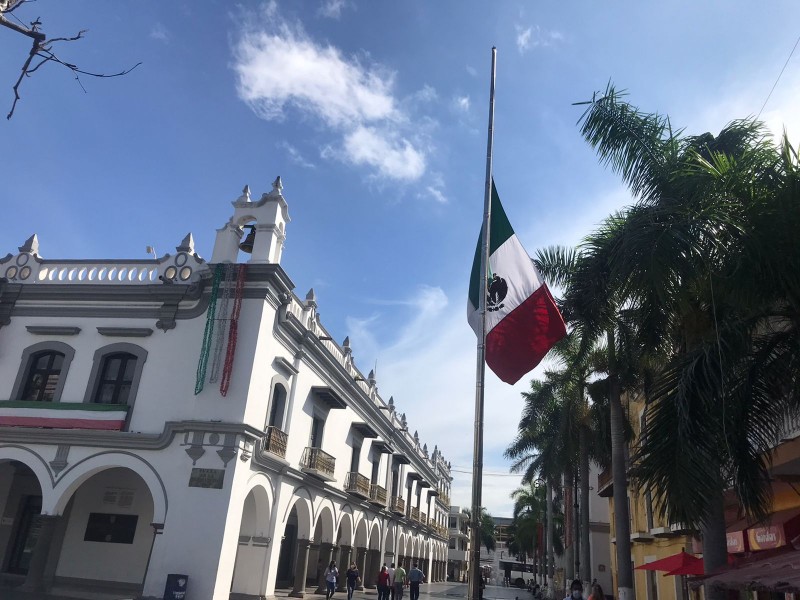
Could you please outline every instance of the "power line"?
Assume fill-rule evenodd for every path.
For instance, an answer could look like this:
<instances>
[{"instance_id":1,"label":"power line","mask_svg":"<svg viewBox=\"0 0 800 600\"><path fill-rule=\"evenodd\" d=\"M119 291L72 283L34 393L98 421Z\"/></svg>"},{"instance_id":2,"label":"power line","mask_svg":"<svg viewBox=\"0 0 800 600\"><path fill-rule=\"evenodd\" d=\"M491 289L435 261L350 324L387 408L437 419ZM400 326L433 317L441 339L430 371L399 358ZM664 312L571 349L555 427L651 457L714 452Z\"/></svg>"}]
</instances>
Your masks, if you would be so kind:
<instances>
[{"instance_id":1,"label":"power line","mask_svg":"<svg viewBox=\"0 0 800 600\"><path fill-rule=\"evenodd\" d=\"M756 120L759 118L776 87L782 76L797 47L800 42L800 37L799 35L795 44L777 78L762 106L756 118Z\"/></svg>"},{"instance_id":2,"label":"power line","mask_svg":"<svg viewBox=\"0 0 800 600\"><path fill-rule=\"evenodd\" d=\"M519 474L507 473L499 473L485 472L484 470L483 474L484 476L507 477L523 477ZM455 468L451 468L451 472L467 474L472 474L472 471L470 470Z\"/></svg>"}]
</instances>

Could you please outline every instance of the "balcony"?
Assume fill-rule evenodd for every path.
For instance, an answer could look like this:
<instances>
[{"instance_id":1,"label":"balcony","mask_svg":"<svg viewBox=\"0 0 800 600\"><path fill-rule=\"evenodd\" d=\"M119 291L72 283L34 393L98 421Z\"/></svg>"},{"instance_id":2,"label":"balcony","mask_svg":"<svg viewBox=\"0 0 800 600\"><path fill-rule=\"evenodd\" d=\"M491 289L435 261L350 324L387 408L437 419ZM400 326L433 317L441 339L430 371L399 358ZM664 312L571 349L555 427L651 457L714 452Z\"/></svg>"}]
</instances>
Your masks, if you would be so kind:
<instances>
[{"instance_id":1,"label":"balcony","mask_svg":"<svg viewBox=\"0 0 800 600\"><path fill-rule=\"evenodd\" d=\"M369 499L370 503L384 508L387 506L387 493L386 489L382 487L375 484L371 484L369 490Z\"/></svg>"},{"instance_id":2,"label":"balcony","mask_svg":"<svg viewBox=\"0 0 800 600\"><path fill-rule=\"evenodd\" d=\"M120 431L124 428L129 408L127 405L74 402L1 401L0 406L0 426L32 427L43 428L72 429L113 430Z\"/></svg>"},{"instance_id":3,"label":"balcony","mask_svg":"<svg viewBox=\"0 0 800 600\"><path fill-rule=\"evenodd\" d=\"M419 521L422 525L427 526L428 524L428 519L426 514L424 513L420 513L420 516Z\"/></svg>"},{"instance_id":4,"label":"balcony","mask_svg":"<svg viewBox=\"0 0 800 600\"><path fill-rule=\"evenodd\" d=\"M630 536L631 542L649 542L654 540L654 536L649 533L650 532L644 531L633 531Z\"/></svg>"},{"instance_id":5,"label":"balcony","mask_svg":"<svg viewBox=\"0 0 800 600\"><path fill-rule=\"evenodd\" d=\"M305 473L312 475L326 481L334 481L335 458L318 448L310 447L306 447L301 458L301 470Z\"/></svg>"},{"instance_id":6,"label":"balcony","mask_svg":"<svg viewBox=\"0 0 800 600\"><path fill-rule=\"evenodd\" d=\"M395 514L401 515L405 515L405 503L404 499L400 497L394 496L391 500L390 511Z\"/></svg>"},{"instance_id":7,"label":"balcony","mask_svg":"<svg viewBox=\"0 0 800 600\"><path fill-rule=\"evenodd\" d=\"M370 483L368 478L357 472L348 472L345 481L345 491L352 494L360 497L366 499L370 498Z\"/></svg>"},{"instance_id":8,"label":"balcony","mask_svg":"<svg viewBox=\"0 0 800 600\"><path fill-rule=\"evenodd\" d=\"M420 512L419 508L415 507L412 507L410 513L410 517L412 521L419 523L420 521Z\"/></svg>"},{"instance_id":9,"label":"balcony","mask_svg":"<svg viewBox=\"0 0 800 600\"><path fill-rule=\"evenodd\" d=\"M282 459L284 459L286 455L287 443L288 438L287 434L278 428L270 425L266 430L264 435L261 440L261 447L262 451L269 453Z\"/></svg>"},{"instance_id":10,"label":"balcony","mask_svg":"<svg viewBox=\"0 0 800 600\"><path fill-rule=\"evenodd\" d=\"M650 529L650 534L657 538L668 538L675 537L677 534L669 527L657 527Z\"/></svg>"},{"instance_id":11,"label":"balcony","mask_svg":"<svg viewBox=\"0 0 800 600\"><path fill-rule=\"evenodd\" d=\"M439 491L439 495L435 498L445 506L450 507L450 496L449 496L444 492L440 490Z\"/></svg>"}]
</instances>

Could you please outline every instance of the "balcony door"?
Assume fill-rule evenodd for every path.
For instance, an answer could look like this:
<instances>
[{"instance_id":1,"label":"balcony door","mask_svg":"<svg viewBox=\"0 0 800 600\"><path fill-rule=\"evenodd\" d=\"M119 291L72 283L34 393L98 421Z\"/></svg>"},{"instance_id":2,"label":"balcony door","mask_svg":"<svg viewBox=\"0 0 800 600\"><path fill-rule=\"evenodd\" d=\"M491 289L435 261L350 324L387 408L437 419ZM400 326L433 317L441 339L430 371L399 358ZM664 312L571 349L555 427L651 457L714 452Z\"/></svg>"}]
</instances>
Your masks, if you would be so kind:
<instances>
[{"instance_id":1,"label":"balcony door","mask_svg":"<svg viewBox=\"0 0 800 600\"><path fill-rule=\"evenodd\" d=\"M313 417L310 440L310 446L313 448L322 448L322 440L324 428L324 421L321 417L315 416Z\"/></svg>"}]
</instances>

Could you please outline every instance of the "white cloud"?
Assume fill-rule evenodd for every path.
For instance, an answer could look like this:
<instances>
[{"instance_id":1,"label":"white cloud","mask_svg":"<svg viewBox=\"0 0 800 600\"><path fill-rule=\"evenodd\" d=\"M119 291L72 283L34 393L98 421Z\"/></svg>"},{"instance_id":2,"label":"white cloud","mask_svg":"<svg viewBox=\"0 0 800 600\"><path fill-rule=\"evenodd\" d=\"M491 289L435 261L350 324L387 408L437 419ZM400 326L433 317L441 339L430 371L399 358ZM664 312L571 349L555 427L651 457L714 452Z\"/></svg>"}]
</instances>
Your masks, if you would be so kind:
<instances>
[{"instance_id":1,"label":"white cloud","mask_svg":"<svg viewBox=\"0 0 800 600\"><path fill-rule=\"evenodd\" d=\"M432 186L427 186L426 191L437 203L444 204L448 203L448 199L441 190Z\"/></svg>"},{"instance_id":2,"label":"white cloud","mask_svg":"<svg viewBox=\"0 0 800 600\"><path fill-rule=\"evenodd\" d=\"M290 110L317 121L338 137L340 141L327 144L321 154L325 158L335 158L349 164L369 167L376 177L404 181L413 181L420 178L426 170L427 150L423 132L417 127L424 117L412 117L394 95L394 73L366 58L348 57L332 45L318 43L309 37L300 24L292 25L281 18L276 3L266 5L257 18L249 15L249 23L234 46L234 69L237 75L237 93L264 120L282 120ZM421 98L435 98L435 89L428 85L416 94Z\"/></svg>"},{"instance_id":3,"label":"white cloud","mask_svg":"<svg viewBox=\"0 0 800 600\"><path fill-rule=\"evenodd\" d=\"M151 29L149 36L151 38L165 43L169 41L169 34L165 26L161 22L156 22Z\"/></svg>"},{"instance_id":4,"label":"white cloud","mask_svg":"<svg viewBox=\"0 0 800 600\"><path fill-rule=\"evenodd\" d=\"M517 32L516 41L518 51L523 54L532 48L552 46L564 40L563 34L554 30L544 30L538 25L525 28L519 25L515 26Z\"/></svg>"},{"instance_id":5,"label":"white cloud","mask_svg":"<svg viewBox=\"0 0 800 600\"><path fill-rule=\"evenodd\" d=\"M360 126L345 136L343 147L344 154L343 159L357 165L367 165L375 168L380 175L391 179L413 181L419 179L425 171L425 156L408 140L378 128Z\"/></svg>"},{"instance_id":6,"label":"white cloud","mask_svg":"<svg viewBox=\"0 0 800 600\"><path fill-rule=\"evenodd\" d=\"M326 18L339 19L344 8L352 6L350 3L345 0L323 0L323 1L317 12L318 15Z\"/></svg>"},{"instance_id":7,"label":"white cloud","mask_svg":"<svg viewBox=\"0 0 800 600\"><path fill-rule=\"evenodd\" d=\"M471 103L469 96L456 96L453 100L453 106L459 111L467 113L470 109Z\"/></svg>"},{"instance_id":8,"label":"white cloud","mask_svg":"<svg viewBox=\"0 0 800 600\"><path fill-rule=\"evenodd\" d=\"M468 64L465 68L468 74L472 76L472 77L476 77L478 73L477 74L477 70L473 67L469 65Z\"/></svg>"},{"instance_id":9,"label":"white cloud","mask_svg":"<svg viewBox=\"0 0 800 600\"><path fill-rule=\"evenodd\" d=\"M277 144L277 148L284 150L292 163L305 168L314 168L317 166L305 158L297 148L286 141Z\"/></svg>"},{"instance_id":10,"label":"white cloud","mask_svg":"<svg viewBox=\"0 0 800 600\"><path fill-rule=\"evenodd\" d=\"M379 358L378 383L383 397L394 396L398 412L407 413L410 431L419 430L421 442L427 443L430 449L436 443L454 469L471 471L472 460L475 386L476 339L466 320L466 280L465 287L448 295L439 287L423 286L403 302L410 315L391 340L382 340L374 333L380 329L381 317L348 320L348 331L354 351L362 360L358 363L371 366ZM520 392L526 389L530 376L515 386L507 386L487 370L484 438L485 442L484 463L486 472L507 472L508 464L502 457L502 452L514 436L522 406ZM510 516L513 504L509 497L510 492L518 486L518 477L485 477L483 488L483 504L496 516ZM452 504L466 506L470 504L471 477L469 473L454 472Z\"/></svg>"}]
</instances>

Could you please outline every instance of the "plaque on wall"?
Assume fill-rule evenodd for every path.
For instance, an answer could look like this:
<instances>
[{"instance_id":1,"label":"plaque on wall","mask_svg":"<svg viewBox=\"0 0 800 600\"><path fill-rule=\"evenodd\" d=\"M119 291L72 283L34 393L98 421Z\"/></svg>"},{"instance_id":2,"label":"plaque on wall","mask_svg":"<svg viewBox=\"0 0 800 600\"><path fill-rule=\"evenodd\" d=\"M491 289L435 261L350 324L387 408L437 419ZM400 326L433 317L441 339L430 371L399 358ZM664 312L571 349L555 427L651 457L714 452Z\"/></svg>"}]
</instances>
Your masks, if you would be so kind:
<instances>
[{"instance_id":1,"label":"plaque on wall","mask_svg":"<svg viewBox=\"0 0 800 600\"><path fill-rule=\"evenodd\" d=\"M138 519L138 515L129 515L98 513L90 513L84 537L84 541L126 544L132 544L134 539Z\"/></svg>"},{"instance_id":2,"label":"plaque on wall","mask_svg":"<svg viewBox=\"0 0 800 600\"><path fill-rule=\"evenodd\" d=\"M207 488L214 489L223 489L225 469L214 469L192 468L189 483L189 487Z\"/></svg>"}]
</instances>

